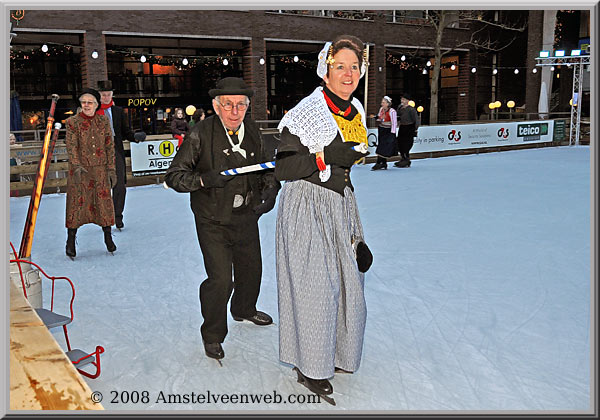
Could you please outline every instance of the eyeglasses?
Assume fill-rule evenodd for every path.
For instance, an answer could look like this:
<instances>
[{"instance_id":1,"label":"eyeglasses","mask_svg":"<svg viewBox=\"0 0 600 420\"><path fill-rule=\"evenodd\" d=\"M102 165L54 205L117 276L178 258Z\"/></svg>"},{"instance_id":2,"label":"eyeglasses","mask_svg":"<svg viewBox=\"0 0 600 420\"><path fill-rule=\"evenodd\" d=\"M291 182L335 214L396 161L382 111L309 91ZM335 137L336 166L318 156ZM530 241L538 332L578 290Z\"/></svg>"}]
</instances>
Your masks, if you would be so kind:
<instances>
[{"instance_id":1,"label":"eyeglasses","mask_svg":"<svg viewBox=\"0 0 600 420\"><path fill-rule=\"evenodd\" d=\"M223 108L223 109L227 111L231 111L234 107L239 111L244 111L248 108L249 104L245 102L241 102L234 105L232 102L227 102L224 104L220 102L218 102Z\"/></svg>"},{"instance_id":2,"label":"eyeglasses","mask_svg":"<svg viewBox=\"0 0 600 420\"><path fill-rule=\"evenodd\" d=\"M95 105L96 103L97 102L91 101L80 101L81 105Z\"/></svg>"}]
</instances>

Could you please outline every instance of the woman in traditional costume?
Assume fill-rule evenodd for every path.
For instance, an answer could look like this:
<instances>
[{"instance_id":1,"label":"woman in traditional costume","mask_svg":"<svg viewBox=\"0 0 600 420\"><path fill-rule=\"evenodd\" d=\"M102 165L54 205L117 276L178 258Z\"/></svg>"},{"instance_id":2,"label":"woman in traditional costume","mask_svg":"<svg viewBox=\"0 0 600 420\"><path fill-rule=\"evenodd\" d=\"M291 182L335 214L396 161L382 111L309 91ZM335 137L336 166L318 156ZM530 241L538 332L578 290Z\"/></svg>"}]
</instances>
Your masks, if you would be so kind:
<instances>
[{"instance_id":1,"label":"woman in traditional costume","mask_svg":"<svg viewBox=\"0 0 600 420\"><path fill-rule=\"evenodd\" d=\"M275 174L277 179L286 181L280 194L276 228L276 252L278 289L280 360L294 366L299 382L328 400L333 388L329 380L336 372L354 372L360 366L366 317L366 306L364 294L364 273L372 263L372 256L364 242L363 231L350 178L351 166L366 155L367 136L364 110L358 99L351 97L367 67L363 42L353 36L343 35L327 43L319 55L317 73L325 83L284 115L278 127L281 134L281 142L277 152Z\"/></svg>"},{"instance_id":2,"label":"woman in traditional costume","mask_svg":"<svg viewBox=\"0 0 600 420\"><path fill-rule=\"evenodd\" d=\"M384 96L381 102L381 106L378 113L377 120L379 124L378 129L378 144L376 149L377 161L371 170L387 169L387 158L394 157L398 155L397 139L396 141L397 115L396 110L391 105L393 100L388 96Z\"/></svg>"}]
</instances>

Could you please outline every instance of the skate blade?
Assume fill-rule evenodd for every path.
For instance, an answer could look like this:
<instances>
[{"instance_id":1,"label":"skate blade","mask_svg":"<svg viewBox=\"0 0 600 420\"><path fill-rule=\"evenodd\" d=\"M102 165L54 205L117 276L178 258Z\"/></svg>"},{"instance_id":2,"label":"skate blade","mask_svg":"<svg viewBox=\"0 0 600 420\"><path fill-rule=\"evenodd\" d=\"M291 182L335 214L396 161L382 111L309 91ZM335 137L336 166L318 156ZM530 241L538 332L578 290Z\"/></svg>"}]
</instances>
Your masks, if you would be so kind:
<instances>
[{"instance_id":1,"label":"skate blade","mask_svg":"<svg viewBox=\"0 0 600 420\"><path fill-rule=\"evenodd\" d=\"M75 261L75 257L67 256L73 261Z\"/></svg>"},{"instance_id":2,"label":"skate blade","mask_svg":"<svg viewBox=\"0 0 600 420\"><path fill-rule=\"evenodd\" d=\"M336 404L335 400L331 397L325 395L317 394L316 395L320 398L318 399L322 399L328 403L334 406L336 406Z\"/></svg>"},{"instance_id":3,"label":"skate blade","mask_svg":"<svg viewBox=\"0 0 600 420\"><path fill-rule=\"evenodd\" d=\"M317 393L310 389L307 385L305 380L301 375L299 369L296 367L292 369L298 374L297 381L299 383L306 387L306 388L314 394L318 396L319 399L322 399L328 403L334 406L336 406L335 400L331 397L327 395Z\"/></svg>"},{"instance_id":4,"label":"skate blade","mask_svg":"<svg viewBox=\"0 0 600 420\"><path fill-rule=\"evenodd\" d=\"M219 367L223 367L223 365L220 359L213 359L221 366Z\"/></svg>"}]
</instances>

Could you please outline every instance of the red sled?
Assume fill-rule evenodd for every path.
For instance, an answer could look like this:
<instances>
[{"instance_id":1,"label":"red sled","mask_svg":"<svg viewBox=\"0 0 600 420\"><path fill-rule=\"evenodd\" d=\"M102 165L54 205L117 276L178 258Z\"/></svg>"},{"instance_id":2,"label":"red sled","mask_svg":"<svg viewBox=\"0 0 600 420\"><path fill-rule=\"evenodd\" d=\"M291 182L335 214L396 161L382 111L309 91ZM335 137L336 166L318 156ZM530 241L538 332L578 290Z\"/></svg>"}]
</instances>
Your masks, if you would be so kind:
<instances>
[{"instance_id":1,"label":"red sled","mask_svg":"<svg viewBox=\"0 0 600 420\"><path fill-rule=\"evenodd\" d=\"M48 329L62 327L64 334L68 350L66 354L69 359L80 373L85 376L92 379L98 378L101 372L100 355L106 350L101 346L96 346L95 352L87 353L80 349L72 349L70 343L68 335L67 326L74 320L73 303L75 295L75 289L73 283L69 278L62 276L49 276L34 262L16 257L17 253L12 243L10 244L16 258L10 260L10 263L16 263L18 267L24 295L27 299L27 293L21 263L29 264L35 267L48 279L52 281L50 309L40 308L33 308ZM66 280L69 284L72 291L69 306L70 316L65 316L54 311L55 280ZM95 368L95 372L91 373L80 368L92 364Z\"/></svg>"}]
</instances>

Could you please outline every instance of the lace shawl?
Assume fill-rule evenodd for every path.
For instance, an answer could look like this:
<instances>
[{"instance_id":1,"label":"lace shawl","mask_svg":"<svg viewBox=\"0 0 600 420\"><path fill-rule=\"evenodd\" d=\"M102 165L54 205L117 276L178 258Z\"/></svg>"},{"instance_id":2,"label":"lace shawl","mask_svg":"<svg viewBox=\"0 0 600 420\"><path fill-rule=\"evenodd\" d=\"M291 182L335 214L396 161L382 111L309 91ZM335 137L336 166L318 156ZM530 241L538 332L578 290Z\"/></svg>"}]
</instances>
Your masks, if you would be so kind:
<instances>
[{"instance_id":1,"label":"lace shawl","mask_svg":"<svg viewBox=\"0 0 600 420\"><path fill-rule=\"evenodd\" d=\"M322 92L323 88L318 86L311 94L303 99L293 108L284 115L278 126L280 133L284 127L288 127L290 133L299 137L301 143L309 149L310 153L320 152L327 145L333 141L339 131L344 141L345 139L327 105ZM366 127L365 112L363 107L358 99L353 98L351 102L356 108L361 116L362 122Z\"/></svg>"}]
</instances>

